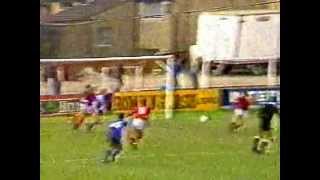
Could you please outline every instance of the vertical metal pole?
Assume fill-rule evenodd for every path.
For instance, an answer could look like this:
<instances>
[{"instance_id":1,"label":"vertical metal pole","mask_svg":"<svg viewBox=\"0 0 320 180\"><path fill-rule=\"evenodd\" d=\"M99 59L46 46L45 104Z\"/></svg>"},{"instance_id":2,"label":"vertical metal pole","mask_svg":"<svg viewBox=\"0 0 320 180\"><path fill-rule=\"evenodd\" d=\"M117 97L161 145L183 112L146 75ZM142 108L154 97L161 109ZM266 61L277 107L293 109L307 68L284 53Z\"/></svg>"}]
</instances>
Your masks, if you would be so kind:
<instances>
[{"instance_id":1,"label":"vertical metal pole","mask_svg":"<svg viewBox=\"0 0 320 180\"><path fill-rule=\"evenodd\" d=\"M203 61L201 69L201 74L200 78L201 76L200 82L201 82L200 86L201 88L205 88L210 87L210 68L211 62L209 61Z\"/></svg>"},{"instance_id":2,"label":"vertical metal pole","mask_svg":"<svg viewBox=\"0 0 320 180\"><path fill-rule=\"evenodd\" d=\"M65 68L62 64L62 66L57 67L57 77L58 81L65 81Z\"/></svg>"},{"instance_id":3,"label":"vertical metal pole","mask_svg":"<svg viewBox=\"0 0 320 180\"><path fill-rule=\"evenodd\" d=\"M48 94L51 95L59 95L60 93L61 84L60 83L57 79L57 70L56 66L50 65L47 66L48 78L47 82Z\"/></svg>"},{"instance_id":4,"label":"vertical metal pole","mask_svg":"<svg viewBox=\"0 0 320 180\"><path fill-rule=\"evenodd\" d=\"M143 66L139 66L135 67L135 87L136 89L143 88Z\"/></svg>"},{"instance_id":5,"label":"vertical metal pole","mask_svg":"<svg viewBox=\"0 0 320 180\"><path fill-rule=\"evenodd\" d=\"M272 85L276 84L277 78L277 61L275 60L269 60L268 65L268 84L269 86Z\"/></svg>"},{"instance_id":6,"label":"vertical metal pole","mask_svg":"<svg viewBox=\"0 0 320 180\"><path fill-rule=\"evenodd\" d=\"M173 65L174 65L174 60L175 60L173 56L171 56L171 57L167 59L167 67L166 80L165 97L165 119L171 119L173 116L174 98L175 81Z\"/></svg>"},{"instance_id":7,"label":"vertical metal pole","mask_svg":"<svg viewBox=\"0 0 320 180\"><path fill-rule=\"evenodd\" d=\"M45 72L45 67L41 65L40 66L40 82L45 82L45 78L46 80L45 76L46 70Z\"/></svg>"}]
</instances>

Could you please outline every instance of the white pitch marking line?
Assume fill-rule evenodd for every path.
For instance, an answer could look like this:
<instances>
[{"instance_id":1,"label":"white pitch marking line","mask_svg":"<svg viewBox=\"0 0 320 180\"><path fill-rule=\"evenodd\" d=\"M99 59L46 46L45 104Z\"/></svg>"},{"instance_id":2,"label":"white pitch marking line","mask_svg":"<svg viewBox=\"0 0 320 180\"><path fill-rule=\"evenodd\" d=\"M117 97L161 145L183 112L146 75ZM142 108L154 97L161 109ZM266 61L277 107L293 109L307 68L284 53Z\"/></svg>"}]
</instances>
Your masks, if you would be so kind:
<instances>
[{"instance_id":1,"label":"white pitch marking line","mask_svg":"<svg viewBox=\"0 0 320 180\"><path fill-rule=\"evenodd\" d=\"M164 156L169 157L177 157L187 155L212 155L210 156L218 155L218 153L204 152L189 152L191 153L177 154L164 154ZM64 160L64 162L68 163L72 162L83 161L91 161L98 160L103 161L103 159L97 158L84 158L80 159L74 159ZM129 156L123 155L122 154L121 159L132 158L149 157L154 157L157 155L153 154L148 154L150 155L137 155ZM42 163L42 164L46 164L43 160ZM56 163L55 161L54 163Z\"/></svg>"}]
</instances>

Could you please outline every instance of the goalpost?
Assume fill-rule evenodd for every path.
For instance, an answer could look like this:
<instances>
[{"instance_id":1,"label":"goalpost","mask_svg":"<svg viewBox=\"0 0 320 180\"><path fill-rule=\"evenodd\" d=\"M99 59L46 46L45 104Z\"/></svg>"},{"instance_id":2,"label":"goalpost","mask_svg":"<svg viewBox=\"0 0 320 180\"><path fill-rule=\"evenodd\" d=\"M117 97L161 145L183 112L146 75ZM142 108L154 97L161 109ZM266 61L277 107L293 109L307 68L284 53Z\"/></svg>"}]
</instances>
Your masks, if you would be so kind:
<instances>
[{"instance_id":1,"label":"goalpost","mask_svg":"<svg viewBox=\"0 0 320 180\"><path fill-rule=\"evenodd\" d=\"M72 64L76 65L77 64L90 63L113 62L116 64L126 65L122 62L127 61L137 62L142 61L155 61L155 63L165 61L166 67L165 102L165 110L164 108L165 119L171 119L173 115L174 101L175 78L173 71L170 67L173 67L174 59L173 55L161 55L157 56L150 56L128 57L119 57L97 58L89 58L67 59L40 59L40 64L46 66L50 67L50 71L52 71L49 76L47 81L48 85L48 90L53 96L60 93L56 90L59 89L60 84L57 78L57 73L52 73L53 71L57 72L57 67L62 66L68 64Z\"/></svg>"}]
</instances>

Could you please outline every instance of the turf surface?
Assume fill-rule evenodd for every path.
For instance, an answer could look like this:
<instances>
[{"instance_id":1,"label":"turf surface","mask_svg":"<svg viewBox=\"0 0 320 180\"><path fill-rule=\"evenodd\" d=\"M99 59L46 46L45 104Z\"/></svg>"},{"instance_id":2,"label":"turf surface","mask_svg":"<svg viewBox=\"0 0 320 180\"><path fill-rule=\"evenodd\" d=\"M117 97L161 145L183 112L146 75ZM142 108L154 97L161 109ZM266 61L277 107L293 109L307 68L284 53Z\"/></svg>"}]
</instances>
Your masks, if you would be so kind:
<instances>
[{"instance_id":1,"label":"turf surface","mask_svg":"<svg viewBox=\"0 0 320 180\"><path fill-rule=\"evenodd\" d=\"M280 157L279 138L272 147L272 152L268 155L258 155L251 152L252 137L257 134L258 128L258 120L256 117L255 112L251 112L247 120L247 128L236 134L231 134L227 128L232 114L230 111L222 110L220 111L206 113L194 112L176 112L173 120L164 120L162 114L153 114L151 121L151 125L146 131L145 138L137 151L126 148L125 151L116 163L108 164L104 164L100 161L104 158L104 153L108 145L105 141L105 128L107 122L115 117L114 115L105 116L106 122L95 130L94 132L88 133L83 130L77 131L72 131L67 117L42 118L40 135L41 139L41 179L44 180L275 180L280 179ZM199 122L199 118L201 114L206 114L211 117L210 121L203 123ZM279 137L279 130L277 133Z\"/></svg>"}]
</instances>

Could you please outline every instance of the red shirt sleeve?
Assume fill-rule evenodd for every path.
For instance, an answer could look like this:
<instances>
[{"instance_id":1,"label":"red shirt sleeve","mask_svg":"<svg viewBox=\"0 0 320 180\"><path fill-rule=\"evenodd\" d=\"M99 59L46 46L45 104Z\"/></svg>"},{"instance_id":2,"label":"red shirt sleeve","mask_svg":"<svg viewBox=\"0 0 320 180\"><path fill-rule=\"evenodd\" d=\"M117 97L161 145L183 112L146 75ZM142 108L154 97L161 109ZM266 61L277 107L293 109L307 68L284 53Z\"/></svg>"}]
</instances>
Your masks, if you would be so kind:
<instances>
[{"instance_id":1,"label":"red shirt sleeve","mask_svg":"<svg viewBox=\"0 0 320 180\"><path fill-rule=\"evenodd\" d=\"M151 109L147 107L140 107L144 109L145 108L145 112L139 112L139 110L137 107L134 114L135 119L136 118L140 118L146 120L149 118L150 110Z\"/></svg>"},{"instance_id":2,"label":"red shirt sleeve","mask_svg":"<svg viewBox=\"0 0 320 180\"><path fill-rule=\"evenodd\" d=\"M138 112L138 108L136 107L134 107L132 111L132 113L137 113Z\"/></svg>"},{"instance_id":3,"label":"red shirt sleeve","mask_svg":"<svg viewBox=\"0 0 320 180\"><path fill-rule=\"evenodd\" d=\"M146 112L143 116L143 117L145 120L149 119L150 112L150 108L147 107L146 110Z\"/></svg>"},{"instance_id":4,"label":"red shirt sleeve","mask_svg":"<svg viewBox=\"0 0 320 180\"><path fill-rule=\"evenodd\" d=\"M131 116L132 114L135 119L138 111L138 108L136 107L134 107L131 112Z\"/></svg>"}]
</instances>

